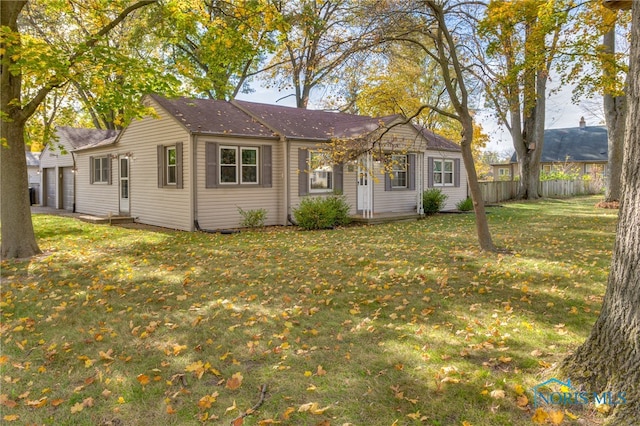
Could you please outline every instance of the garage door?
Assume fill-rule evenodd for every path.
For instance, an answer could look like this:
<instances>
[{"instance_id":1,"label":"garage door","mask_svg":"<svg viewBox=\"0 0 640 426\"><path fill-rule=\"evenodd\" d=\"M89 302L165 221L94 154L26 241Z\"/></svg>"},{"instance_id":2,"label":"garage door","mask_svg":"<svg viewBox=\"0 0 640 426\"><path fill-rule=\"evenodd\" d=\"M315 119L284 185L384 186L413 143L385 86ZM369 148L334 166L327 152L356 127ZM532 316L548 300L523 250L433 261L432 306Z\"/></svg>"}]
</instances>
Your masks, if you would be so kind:
<instances>
[{"instance_id":1,"label":"garage door","mask_svg":"<svg viewBox=\"0 0 640 426\"><path fill-rule=\"evenodd\" d=\"M72 211L74 202L74 179L72 169L72 167L63 167L62 170L62 184L63 208L66 210Z\"/></svg>"},{"instance_id":2,"label":"garage door","mask_svg":"<svg viewBox=\"0 0 640 426\"><path fill-rule=\"evenodd\" d=\"M46 206L57 208L56 201L56 172L55 168L44 168L45 178L45 189L46 193L44 197L46 201Z\"/></svg>"}]
</instances>

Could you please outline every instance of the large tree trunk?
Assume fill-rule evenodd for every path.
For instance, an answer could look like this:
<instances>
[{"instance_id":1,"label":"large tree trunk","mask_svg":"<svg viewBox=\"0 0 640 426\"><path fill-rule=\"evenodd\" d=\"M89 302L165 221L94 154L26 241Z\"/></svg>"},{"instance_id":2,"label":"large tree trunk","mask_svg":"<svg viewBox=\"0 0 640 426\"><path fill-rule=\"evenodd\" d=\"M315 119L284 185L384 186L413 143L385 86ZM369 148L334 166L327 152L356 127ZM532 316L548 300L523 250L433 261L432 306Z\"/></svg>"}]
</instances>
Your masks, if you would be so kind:
<instances>
[{"instance_id":1,"label":"large tree trunk","mask_svg":"<svg viewBox=\"0 0 640 426\"><path fill-rule=\"evenodd\" d=\"M540 163L544 142L544 132L546 101L546 87L547 79L545 70L536 70L532 82L531 87L525 87L525 101L524 106L525 114L523 135L521 139L521 145L518 151L518 160L520 167L520 182L516 199L536 199L540 198L539 190L540 172Z\"/></svg>"},{"instance_id":2,"label":"large tree trunk","mask_svg":"<svg viewBox=\"0 0 640 426\"><path fill-rule=\"evenodd\" d=\"M623 160L626 113L626 96L612 96L605 93L604 100L605 119L608 133L608 163L606 176L607 180L605 199L606 202L619 201L621 196L621 177Z\"/></svg>"},{"instance_id":3,"label":"large tree trunk","mask_svg":"<svg viewBox=\"0 0 640 426\"><path fill-rule=\"evenodd\" d=\"M518 149L516 150L520 173L520 177L516 199L537 199L540 197L539 193L540 169L540 161L543 141L543 137L536 137L536 132L534 128L536 118L529 119L530 127L525 121L525 135L519 138L520 144L518 145L515 141L519 139L514 139L514 144Z\"/></svg>"},{"instance_id":4,"label":"large tree trunk","mask_svg":"<svg viewBox=\"0 0 640 426\"><path fill-rule=\"evenodd\" d=\"M1 255L2 259L11 258L25 258L40 253L35 236L30 213L30 202L28 188L28 178L26 162L24 139L24 125L2 121L2 137L7 139L9 145L1 147L2 157L2 164L0 176L0 189L1 195L0 216L2 220L1 233Z\"/></svg>"},{"instance_id":5,"label":"large tree trunk","mask_svg":"<svg viewBox=\"0 0 640 426\"><path fill-rule=\"evenodd\" d=\"M638 211L640 207L640 2L633 2L628 100L627 132L625 137L621 200L616 238L607 288L601 312L587 340L575 352L565 360L560 368L570 377L573 383L582 383L589 392L626 392L626 403L616 406L607 421L610 425L638 425L640 421L640 215Z\"/></svg>"},{"instance_id":6,"label":"large tree trunk","mask_svg":"<svg viewBox=\"0 0 640 426\"><path fill-rule=\"evenodd\" d=\"M474 162L471 144L473 139L473 121L471 116L467 114L461 114L461 122L463 126L463 135L461 145L463 161L467 172L468 184L471 196L473 202L476 220L475 220L480 249L486 251L495 251L496 249L493 243L488 224L484 202L478 180Z\"/></svg>"},{"instance_id":7,"label":"large tree trunk","mask_svg":"<svg viewBox=\"0 0 640 426\"><path fill-rule=\"evenodd\" d=\"M626 106L626 96L615 96L609 93L605 93L603 101L604 107L605 119L608 132L608 157L607 184L606 188L605 201L610 202L620 200L620 183L623 159L623 152L625 132ZM607 52L612 54L615 53L615 25L604 37L603 44ZM611 67L604 66L604 72L610 72Z\"/></svg>"},{"instance_id":8,"label":"large tree trunk","mask_svg":"<svg viewBox=\"0 0 640 426\"><path fill-rule=\"evenodd\" d=\"M10 61L2 57L2 70L0 78L0 110L4 114L0 124L0 152L1 156L0 185L0 210L1 232L0 255L1 259L30 257L40 252L37 245L31 219L24 137L24 130L26 119L20 112L22 75L9 70ZM7 27L17 35L17 17L26 2L4 2L0 3L0 25ZM10 50L2 43L3 52Z\"/></svg>"}]
</instances>

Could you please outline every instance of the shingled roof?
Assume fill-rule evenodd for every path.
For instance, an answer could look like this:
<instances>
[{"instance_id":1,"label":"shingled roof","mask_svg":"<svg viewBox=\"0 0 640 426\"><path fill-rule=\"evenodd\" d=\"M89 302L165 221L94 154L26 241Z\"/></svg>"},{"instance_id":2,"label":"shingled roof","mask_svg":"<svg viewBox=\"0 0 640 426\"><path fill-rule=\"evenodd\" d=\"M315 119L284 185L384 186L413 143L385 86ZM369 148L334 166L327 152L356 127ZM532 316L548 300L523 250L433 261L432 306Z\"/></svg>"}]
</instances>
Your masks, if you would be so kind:
<instances>
[{"instance_id":1,"label":"shingled roof","mask_svg":"<svg viewBox=\"0 0 640 426\"><path fill-rule=\"evenodd\" d=\"M156 95L150 95L158 104L179 121L190 131L195 133L231 135L253 137L272 137L283 136L290 139L328 141L334 138L354 138L366 135L382 127L404 118L399 114L380 117L375 117L297 108L235 100L230 102L221 100L181 98L169 99ZM415 127L428 142L427 146L431 149L450 151L460 151L460 146L424 128Z\"/></svg>"},{"instance_id":2,"label":"shingled roof","mask_svg":"<svg viewBox=\"0 0 640 426\"><path fill-rule=\"evenodd\" d=\"M377 118L366 116L289 107L255 103L243 101L233 101L240 107L267 123L281 134L289 138L321 140L329 140L333 137L342 138L353 138L373 132L383 124L388 124L401 116L395 115Z\"/></svg>"},{"instance_id":3,"label":"shingled roof","mask_svg":"<svg viewBox=\"0 0 640 426\"><path fill-rule=\"evenodd\" d=\"M607 131L605 126L583 126L585 127L554 129L549 129L544 131L544 141L541 159L541 163L580 162L608 162L608 154ZM510 162L517 162L517 157L514 152Z\"/></svg>"},{"instance_id":4,"label":"shingled roof","mask_svg":"<svg viewBox=\"0 0 640 426\"><path fill-rule=\"evenodd\" d=\"M219 134L254 137L275 137L273 131L245 112L231 103L223 100L182 98L169 99L156 95L149 96L172 115L190 131L194 133Z\"/></svg>"},{"instance_id":5,"label":"shingled roof","mask_svg":"<svg viewBox=\"0 0 640 426\"><path fill-rule=\"evenodd\" d=\"M450 151L457 152L461 151L461 147L457 144L442 136L424 127L414 126L422 135L427 141L427 148L429 149L443 151Z\"/></svg>"},{"instance_id":6,"label":"shingled roof","mask_svg":"<svg viewBox=\"0 0 640 426\"><path fill-rule=\"evenodd\" d=\"M58 145L62 145L68 150L75 150L102 145L103 144L113 142L118 134L118 131L114 130L105 130L82 128L76 128L65 126L56 127L55 133L57 140L52 143Z\"/></svg>"}]
</instances>

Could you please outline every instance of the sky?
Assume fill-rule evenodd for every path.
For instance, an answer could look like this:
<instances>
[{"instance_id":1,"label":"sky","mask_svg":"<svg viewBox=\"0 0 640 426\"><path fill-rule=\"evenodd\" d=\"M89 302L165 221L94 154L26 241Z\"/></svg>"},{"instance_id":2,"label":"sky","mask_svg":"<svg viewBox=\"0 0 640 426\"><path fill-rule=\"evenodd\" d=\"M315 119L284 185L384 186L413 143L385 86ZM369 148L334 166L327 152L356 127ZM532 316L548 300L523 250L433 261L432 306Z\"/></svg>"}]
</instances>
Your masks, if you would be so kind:
<instances>
[{"instance_id":1,"label":"sky","mask_svg":"<svg viewBox=\"0 0 640 426\"><path fill-rule=\"evenodd\" d=\"M581 116L585 118L587 126L599 126L604 125L602 114L601 100L584 101L576 105L571 100L572 86L566 86L555 93L548 95L547 99L545 129L567 128L578 127ZM505 126L501 126L492 115L489 109L477 112L476 120L482 125L483 129L489 136L490 140L485 149L507 155L514 152L512 141L509 133ZM238 94L237 99L253 102L295 107L295 99L293 95L287 96L290 92L281 92L276 89L265 89L256 82L252 85L253 93ZM309 108L318 108L317 97L315 106L313 94ZM555 88L553 82L549 85L548 92Z\"/></svg>"}]
</instances>

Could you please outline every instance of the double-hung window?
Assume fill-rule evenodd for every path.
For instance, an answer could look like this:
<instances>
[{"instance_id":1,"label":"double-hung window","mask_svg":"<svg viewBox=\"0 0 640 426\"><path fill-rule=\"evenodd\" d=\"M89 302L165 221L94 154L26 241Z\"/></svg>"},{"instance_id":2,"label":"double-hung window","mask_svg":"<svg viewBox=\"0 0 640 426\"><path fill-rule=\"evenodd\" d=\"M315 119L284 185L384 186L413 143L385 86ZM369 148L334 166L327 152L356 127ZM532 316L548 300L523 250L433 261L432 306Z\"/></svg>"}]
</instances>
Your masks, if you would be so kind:
<instances>
[{"instance_id":1,"label":"double-hung window","mask_svg":"<svg viewBox=\"0 0 640 426\"><path fill-rule=\"evenodd\" d=\"M176 185L177 181L177 163L176 146L165 147L166 151L165 150L166 184L168 185Z\"/></svg>"},{"instance_id":2,"label":"double-hung window","mask_svg":"<svg viewBox=\"0 0 640 426\"><path fill-rule=\"evenodd\" d=\"M309 151L309 192L326 192L334 190L333 167L331 163L329 154L324 152L316 151Z\"/></svg>"},{"instance_id":3,"label":"double-hung window","mask_svg":"<svg viewBox=\"0 0 640 426\"><path fill-rule=\"evenodd\" d=\"M258 183L258 148L240 148L241 156L241 183Z\"/></svg>"},{"instance_id":4,"label":"double-hung window","mask_svg":"<svg viewBox=\"0 0 640 426\"><path fill-rule=\"evenodd\" d=\"M454 160L445 160L435 159L433 162L433 180L434 186L454 186Z\"/></svg>"},{"instance_id":5,"label":"double-hung window","mask_svg":"<svg viewBox=\"0 0 640 426\"><path fill-rule=\"evenodd\" d=\"M239 147L221 146L219 151L220 165L220 171L219 180L220 184L258 184L258 148L248 147Z\"/></svg>"},{"instance_id":6,"label":"double-hung window","mask_svg":"<svg viewBox=\"0 0 640 426\"><path fill-rule=\"evenodd\" d=\"M391 174L390 179L392 188L408 188L408 177L407 172L408 166L407 155L391 155Z\"/></svg>"},{"instance_id":7,"label":"double-hung window","mask_svg":"<svg viewBox=\"0 0 640 426\"><path fill-rule=\"evenodd\" d=\"M175 144L169 145L157 145L157 168L158 172L157 183L159 188L176 189L183 189L183 164L182 160L183 154L183 142L176 142Z\"/></svg>"},{"instance_id":8,"label":"double-hung window","mask_svg":"<svg viewBox=\"0 0 640 426\"><path fill-rule=\"evenodd\" d=\"M92 176L93 178L92 183L108 183L109 179L109 165L110 159L107 155L102 157L93 157L92 160L93 175Z\"/></svg>"}]
</instances>

